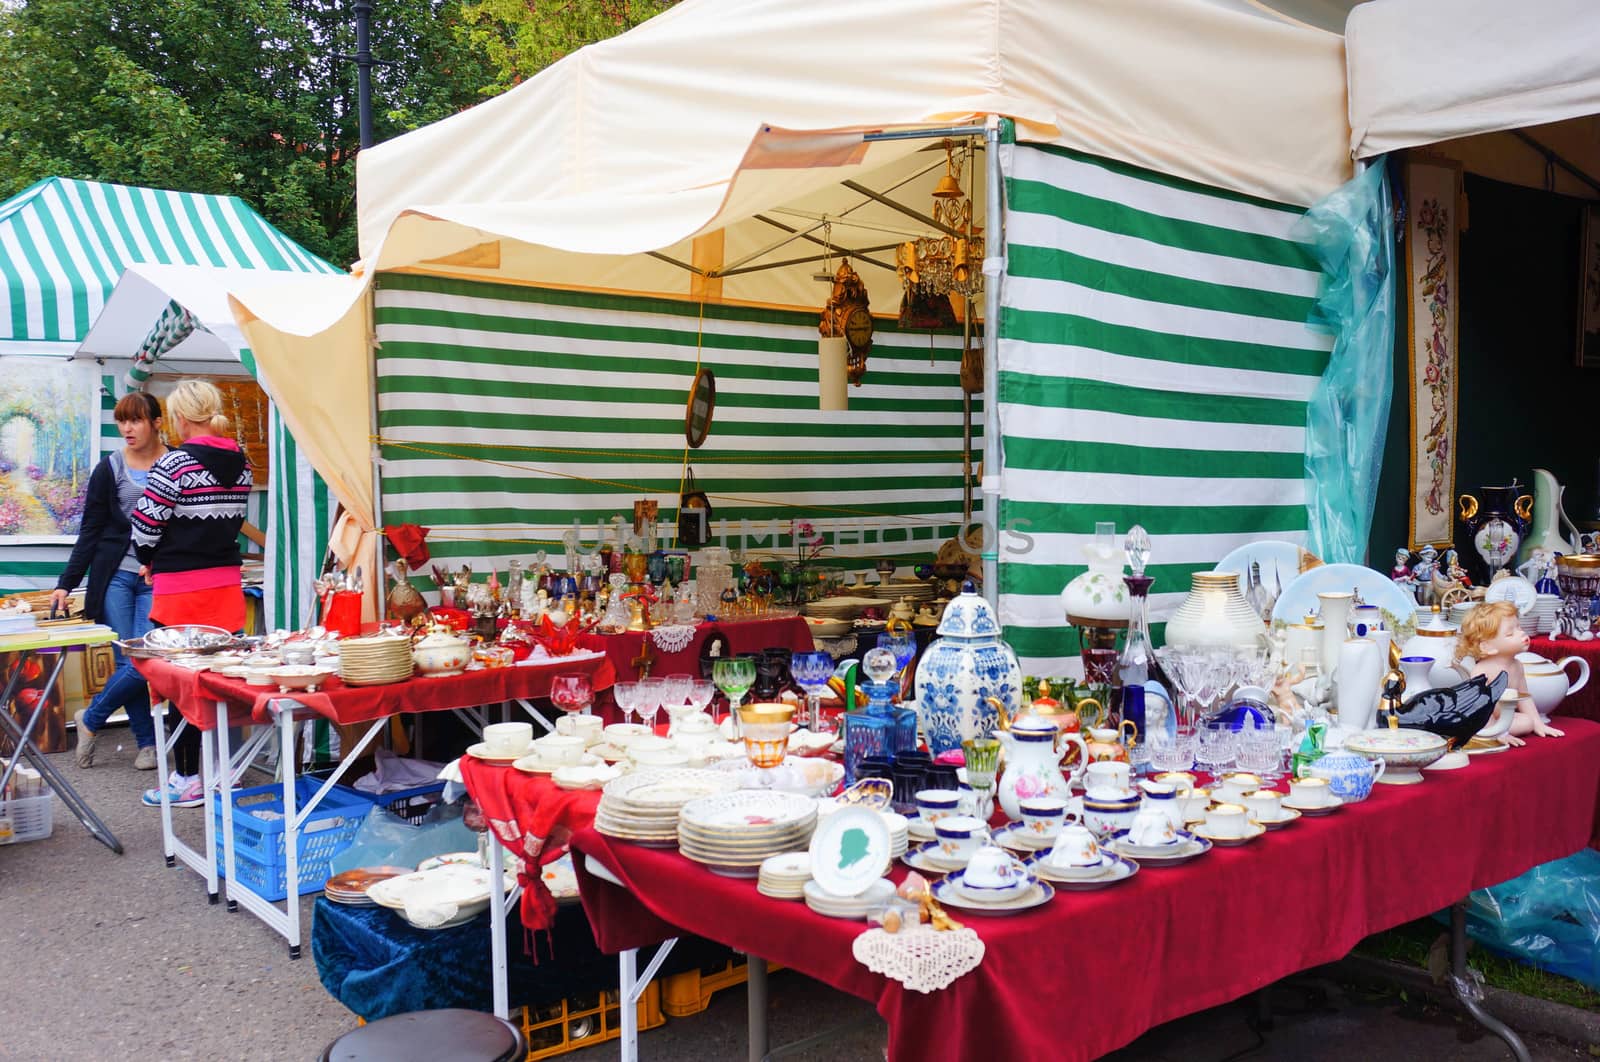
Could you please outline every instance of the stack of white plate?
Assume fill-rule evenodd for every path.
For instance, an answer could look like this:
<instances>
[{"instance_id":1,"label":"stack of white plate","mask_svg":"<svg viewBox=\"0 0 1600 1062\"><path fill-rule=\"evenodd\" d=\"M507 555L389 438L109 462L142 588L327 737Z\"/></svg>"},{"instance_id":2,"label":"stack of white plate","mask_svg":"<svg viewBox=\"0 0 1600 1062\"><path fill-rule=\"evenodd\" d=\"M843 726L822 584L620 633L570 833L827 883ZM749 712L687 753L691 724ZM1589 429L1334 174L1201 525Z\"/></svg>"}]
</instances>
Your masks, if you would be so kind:
<instances>
[{"instance_id":1,"label":"stack of white plate","mask_svg":"<svg viewBox=\"0 0 1600 1062\"><path fill-rule=\"evenodd\" d=\"M881 600L894 602L903 598L908 600L913 606L933 602L939 588L932 580L909 579L895 579L887 583L878 583L865 588L865 592Z\"/></svg>"},{"instance_id":2,"label":"stack of white plate","mask_svg":"<svg viewBox=\"0 0 1600 1062\"><path fill-rule=\"evenodd\" d=\"M679 810L694 799L733 792L739 783L730 775L720 772L682 768L642 770L605 784L595 818L595 829L604 835L647 845L670 846L676 843Z\"/></svg>"},{"instance_id":3,"label":"stack of white plate","mask_svg":"<svg viewBox=\"0 0 1600 1062\"><path fill-rule=\"evenodd\" d=\"M803 888L804 899L808 907L817 913L832 917L856 920L863 919L870 913L888 903L895 896L895 885L886 878L874 882L861 894L854 896L840 896L828 893L814 880L806 882Z\"/></svg>"},{"instance_id":4,"label":"stack of white plate","mask_svg":"<svg viewBox=\"0 0 1600 1062\"><path fill-rule=\"evenodd\" d=\"M864 609L871 607L882 608L884 599L874 596L834 596L807 603L805 607L806 616L811 619L834 620L853 620L860 616Z\"/></svg>"},{"instance_id":5,"label":"stack of white plate","mask_svg":"<svg viewBox=\"0 0 1600 1062\"><path fill-rule=\"evenodd\" d=\"M376 635L368 637L347 639L342 642L339 657L339 676L349 685L379 685L404 681L412 677L413 667L410 638L390 635Z\"/></svg>"},{"instance_id":6,"label":"stack of white plate","mask_svg":"<svg viewBox=\"0 0 1600 1062\"><path fill-rule=\"evenodd\" d=\"M716 872L734 876L757 877L761 864L770 856L803 848L808 844L817 818L814 798L795 793L767 790L742 790L694 799L683 805L678 816L677 831L680 853Z\"/></svg>"},{"instance_id":7,"label":"stack of white plate","mask_svg":"<svg viewBox=\"0 0 1600 1062\"><path fill-rule=\"evenodd\" d=\"M757 889L760 893L772 898L788 900L803 899L805 886L811 879L809 852L799 851L779 854L764 860L760 865Z\"/></svg>"},{"instance_id":8,"label":"stack of white plate","mask_svg":"<svg viewBox=\"0 0 1600 1062\"><path fill-rule=\"evenodd\" d=\"M1533 608L1529 615L1524 618L1524 628L1531 634L1547 634L1554 630L1556 618L1562 603L1560 595L1540 593L1536 596ZM1528 627L1532 624L1533 628Z\"/></svg>"},{"instance_id":9,"label":"stack of white plate","mask_svg":"<svg viewBox=\"0 0 1600 1062\"><path fill-rule=\"evenodd\" d=\"M1449 621L1459 627L1473 608L1476 606L1476 602L1469 601L1455 603L1449 607Z\"/></svg>"}]
</instances>

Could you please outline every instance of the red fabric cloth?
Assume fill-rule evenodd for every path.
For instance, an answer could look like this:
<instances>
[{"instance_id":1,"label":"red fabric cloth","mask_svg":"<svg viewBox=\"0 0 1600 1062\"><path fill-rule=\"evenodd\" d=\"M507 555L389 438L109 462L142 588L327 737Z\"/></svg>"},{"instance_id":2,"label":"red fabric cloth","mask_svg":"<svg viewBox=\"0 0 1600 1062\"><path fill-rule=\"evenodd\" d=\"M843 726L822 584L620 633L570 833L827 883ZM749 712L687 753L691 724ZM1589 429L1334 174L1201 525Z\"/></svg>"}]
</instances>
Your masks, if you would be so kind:
<instances>
[{"instance_id":1,"label":"red fabric cloth","mask_svg":"<svg viewBox=\"0 0 1600 1062\"><path fill-rule=\"evenodd\" d=\"M1555 710L1552 714L1600 721L1600 638L1583 643L1566 637L1555 641L1548 636L1538 636L1531 640L1530 651L1553 661L1573 656L1586 660L1591 669L1591 680L1582 689L1570 694Z\"/></svg>"},{"instance_id":2,"label":"red fabric cloth","mask_svg":"<svg viewBox=\"0 0 1600 1062\"><path fill-rule=\"evenodd\" d=\"M499 840L524 861L524 872L518 877L523 889L520 913L525 926L533 931L548 930L556 914L556 904L540 874L539 867L560 857L567 849L572 832L592 825L601 794L595 791L569 791L558 788L546 777L533 775L513 768L485 763L465 755L460 761L462 775L471 798L480 806Z\"/></svg>"},{"instance_id":3,"label":"red fabric cloth","mask_svg":"<svg viewBox=\"0 0 1600 1062\"><path fill-rule=\"evenodd\" d=\"M1068 1060L1100 1057L1160 1023L1237 998L1299 970L1340 958L1365 936L1440 909L1479 889L1586 846L1600 811L1600 724L1567 719L1567 738L1531 740L1526 748L1475 758L1466 770L1437 773L1413 788L1379 785L1370 799L1324 818L1307 818L1240 848L1219 848L1182 868L1145 868L1128 884L1092 893L1062 892L1037 911L1005 918L950 912L983 937L988 953L980 966L938 993L919 995L863 968L850 954L851 941L865 926L816 915L801 903L762 898L753 881L721 878L671 851L642 848L585 829L573 837L574 851L594 856L630 886L626 891L588 874L583 857L575 859L584 906L602 951L641 946L687 931L745 950L872 1001L890 1026L889 1057L907 1062L975 1057ZM1091 1019L1063 1025L1060 1007L1039 1004L1039 986L1092 985Z\"/></svg>"},{"instance_id":4,"label":"red fabric cloth","mask_svg":"<svg viewBox=\"0 0 1600 1062\"><path fill-rule=\"evenodd\" d=\"M683 672L699 678L699 655L704 642L714 631L727 635L734 653L753 652L772 647L788 648L798 652L813 651L814 644L809 628L802 618L795 616L729 622L701 623L688 647L677 653L665 653L651 641L651 652L655 659L650 672L657 677ZM643 632L627 632L619 634L594 636L606 653L620 681L637 679L639 673L633 662L639 655L648 633ZM605 716L608 722L622 721L620 713L609 697L596 705L596 712Z\"/></svg>"},{"instance_id":5,"label":"red fabric cloth","mask_svg":"<svg viewBox=\"0 0 1600 1062\"><path fill-rule=\"evenodd\" d=\"M575 671L588 673L595 688L609 688L615 677L607 657L594 656L575 661L557 660L538 664L467 672L458 676L422 678L381 686L348 687L335 676L319 692L284 694L274 688L255 686L211 672L196 672L159 660L134 661L157 699L170 699L190 722L205 730L215 729L215 701L223 700L229 703L230 718L239 723L270 721L267 702L288 697L336 723L347 724L369 721L398 713L434 711L496 703L512 699L547 698L553 675Z\"/></svg>"},{"instance_id":6,"label":"red fabric cloth","mask_svg":"<svg viewBox=\"0 0 1600 1062\"><path fill-rule=\"evenodd\" d=\"M165 626L192 624L207 624L232 632L243 631L246 621L246 611L243 593L240 584L236 582L229 586L221 586L176 593L152 593L150 620Z\"/></svg>"}]
</instances>

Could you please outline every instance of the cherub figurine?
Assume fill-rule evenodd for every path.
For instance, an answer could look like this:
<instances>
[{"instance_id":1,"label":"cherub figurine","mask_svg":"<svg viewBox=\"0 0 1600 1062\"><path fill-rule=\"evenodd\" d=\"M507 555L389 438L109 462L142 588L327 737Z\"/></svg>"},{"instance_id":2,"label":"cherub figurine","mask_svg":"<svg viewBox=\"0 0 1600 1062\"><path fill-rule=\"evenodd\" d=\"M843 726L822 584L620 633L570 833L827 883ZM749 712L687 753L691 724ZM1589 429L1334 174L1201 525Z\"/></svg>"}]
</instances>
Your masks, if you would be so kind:
<instances>
[{"instance_id":1,"label":"cherub figurine","mask_svg":"<svg viewBox=\"0 0 1600 1062\"><path fill-rule=\"evenodd\" d=\"M1394 564L1391 570L1391 580L1405 593L1415 601L1417 593L1417 581L1414 576L1410 563L1411 553L1409 549L1402 547L1395 550L1394 559Z\"/></svg>"},{"instance_id":2,"label":"cherub figurine","mask_svg":"<svg viewBox=\"0 0 1600 1062\"><path fill-rule=\"evenodd\" d=\"M1523 744L1520 735L1531 733L1543 737L1562 737L1565 733L1543 722L1528 691L1524 669L1516 655L1529 649L1529 637L1521 627L1516 606L1510 602L1489 602L1473 607L1462 624L1454 662L1459 666L1464 659L1471 658L1473 665L1469 677L1483 676L1491 682L1503 672L1507 674L1510 688L1520 692L1512 725L1505 736L1508 744L1515 746Z\"/></svg>"}]
</instances>

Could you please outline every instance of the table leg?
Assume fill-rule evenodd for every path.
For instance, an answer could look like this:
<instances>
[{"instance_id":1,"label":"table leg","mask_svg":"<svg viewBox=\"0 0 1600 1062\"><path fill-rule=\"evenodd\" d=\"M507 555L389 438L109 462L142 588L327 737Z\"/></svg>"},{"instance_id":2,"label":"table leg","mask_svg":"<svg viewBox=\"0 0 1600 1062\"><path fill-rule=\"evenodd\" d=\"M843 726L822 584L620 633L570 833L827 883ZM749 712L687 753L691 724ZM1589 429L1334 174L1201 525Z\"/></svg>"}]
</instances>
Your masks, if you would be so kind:
<instances>
[{"instance_id":1,"label":"table leg","mask_svg":"<svg viewBox=\"0 0 1600 1062\"><path fill-rule=\"evenodd\" d=\"M536 709L530 700L522 699L517 699L516 703L535 721L541 725L548 733L556 733L556 727L541 713Z\"/></svg>"},{"instance_id":2,"label":"table leg","mask_svg":"<svg viewBox=\"0 0 1600 1062\"><path fill-rule=\"evenodd\" d=\"M216 734L219 752L218 760L223 765L220 795L223 863L225 884L226 910L231 913L238 911L238 900L233 896L237 877L234 832L232 790L234 779L232 767L227 703L219 700L216 704ZM207 821L210 822L210 790L207 786Z\"/></svg>"},{"instance_id":3,"label":"table leg","mask_svg":"<svg viewBox=\"0 0 1600 1062\"><path fill-rule=\"evenodd\" d=\"M619 953L619 1038L622 1062L638 1062L638 1001L657 974L679 939L675 937L663 941L642 975L637 974L637 949L629 949Z\"/></svg>"},{"instance_id":4,"label":"table leg","mask_svg":"<svg viewBox=\"0 0 1600 1062\"><path fill-rule=\"evenodd\" d=\"M495 1016L505 1020L509 1016L507 959L505 934L506 903L504 889L497 887L504 878L504 856L501 844L491 831L488 839L490 883L490 919L493 1001Z\"/></svg>"},{"instance_id":5,"label":"table leg","mask_svg":"<svg viewBox=\"0 0 1600 1062\"><path fill-rule=\"evenodd\" d=\"M282 774L285 833L284 838L288 896L286 905L288 950L290 961L298 959L301 953L299 917L300 909L298 883L298 834L300 824L297 820L295 774L296 770L294 736L296 727L294 712L281 713L278 721L281 727L280 764Z\"/></svg>"},{"instance_id":6,"label":"table leg","mask_svg":"<svg viewBox=\"0 0 1600 1062\"><path fill-rule=\"evenodd\" d=\"M217 747L216 731L201 731L201 751L202 789L204 802L201 806L205 838L204 873L207 885L209 903L217 904L219 896L216 824L210 804L212 790L217 781L216 751ZM229 815L229 827L231 830L231 792L229 792L230 806L225 810ZM165 785L162 790L165 799Z\"/></svg>"},{"instance_id":7,"label":"table leg","mask_svg":"<svg viewBox=\"0 0 1600 1062\"><path fill-rule=\"evenodd\" d=\"M766 960L753 954L747 953L748 1032L748 1057L751 1062L763 1062L768 1053L769 1046L768 1023L768 973Z\"/></svg>"},{"instance_id":8,"label":"table leg","mask_svg":"<svg viewBox=\"0 0 1600 1062\"><path fill-rule=\"evenodd\" d=\"M1475 1020L1504 1041L1518 1062L1530 1062L1530 1055L1524 1043L1517 1034L1482 1006L1483 994L1480 974L1467 967L1466 902L1462 901L1451 906L1450 918L1451 988L1456 997Z\"/></svg>"},{"instance_id":9,"label":"table leg","mask_svg":"<svg viewBox=\"0 0 1600 1062\"><path fill-rule=\"evenodd\" d=\"M162 840L165 865L170 868L176 866L175 836L172 827L171 809L165 793L166 781L168 777L168 754L179 733L175 730L170 744L165 733L165 723L169 702L152 703L152 715L156 738L157 780L161 798L159 803L162 828ZM180 720L179 729L184 725L186 721Z\"/></svg>"}]
</instances>

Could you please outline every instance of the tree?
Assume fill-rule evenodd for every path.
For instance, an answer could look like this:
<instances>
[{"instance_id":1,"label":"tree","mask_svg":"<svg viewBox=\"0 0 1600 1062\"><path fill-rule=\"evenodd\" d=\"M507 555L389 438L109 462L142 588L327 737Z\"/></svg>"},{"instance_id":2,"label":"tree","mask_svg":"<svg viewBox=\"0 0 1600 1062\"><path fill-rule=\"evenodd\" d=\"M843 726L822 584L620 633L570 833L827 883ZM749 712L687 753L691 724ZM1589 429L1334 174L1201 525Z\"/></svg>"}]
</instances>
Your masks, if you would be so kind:
<instances>
[{"instance_id":1,"label":"tree","mask_svg":"<svg viewBox=\"0 0 1600 1062\"><path fill-rule=\"evenodd\" d=\"M623 33L673 6L678 0L467 0L462 9L463 36L488 62L496 75L483 91L490 95L509 89L580 47Z\"/></svg>"},{"instance_id":2,"label":"tree","mask_svg":"<svg viewBox=\"0 0 1600 1062\"><path fill-rule=\"evenodd\" d=\"M0 199L45 177L65 176L243 197L294 239L336 264L348 264L355 256L354 161L358 137L354 64L340 58L355 51L353 18L343 0L27 0L0 13ZM460 0L377 0L373 17L373 48L387 65L374 70L374 131L380 140L432 122L478 101L494 75L461 26Z\"/></svg>"}]
</instances>

